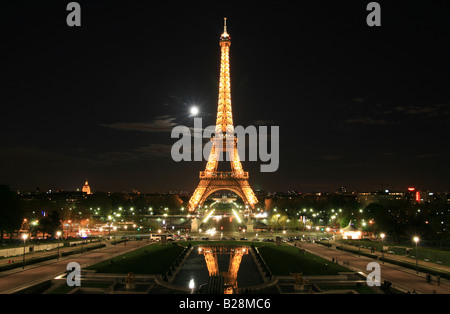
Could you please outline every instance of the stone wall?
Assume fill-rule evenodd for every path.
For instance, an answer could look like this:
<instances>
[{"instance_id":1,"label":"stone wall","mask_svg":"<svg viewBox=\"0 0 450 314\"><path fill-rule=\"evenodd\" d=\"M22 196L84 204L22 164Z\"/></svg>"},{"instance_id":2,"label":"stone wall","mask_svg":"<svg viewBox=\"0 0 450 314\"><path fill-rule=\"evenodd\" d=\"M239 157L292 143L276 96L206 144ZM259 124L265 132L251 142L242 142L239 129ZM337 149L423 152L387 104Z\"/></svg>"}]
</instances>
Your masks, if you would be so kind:
<instances>
[{"instance_id":1,"label":"stone wall","mask_svg":"<svg viewBox=\"0 0 450 314\"><path fill-rule=\"evenodd\" d=\"M62 243L51 243L53 244L32 245L25 245L25 253L30 253L39 251L50 250L57 248L59 246L61 247L65 245ZM1 249L0 252L0 257L7 257L23 255L24 249L23 245L22 247L18 247L5 249Z\"/></svg>"}]
</instances>

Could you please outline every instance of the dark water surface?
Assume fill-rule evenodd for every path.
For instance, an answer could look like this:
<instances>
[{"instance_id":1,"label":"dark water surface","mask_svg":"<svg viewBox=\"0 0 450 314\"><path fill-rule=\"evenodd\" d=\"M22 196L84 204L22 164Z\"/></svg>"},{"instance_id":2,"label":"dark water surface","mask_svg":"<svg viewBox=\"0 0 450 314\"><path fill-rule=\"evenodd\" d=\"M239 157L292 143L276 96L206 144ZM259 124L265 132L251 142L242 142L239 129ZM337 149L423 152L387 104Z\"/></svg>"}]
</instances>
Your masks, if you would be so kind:
<instances>
[{"instance_id":1,"label":"dark water surface","mask_svg":"<svg viewBox=\"0 0 450 314\"><path fill-rule=\"evenodd\" d=\"M209 278L209 274L204 255L199 253L198 248L202 246L195 246L193 250L187 258L173 282L173 284L185 287L188 287L191 279L193 279L195 283L195 288L197 288L201 285L207 283ZM249 254L243 255L237 278L238 288L244 288L259 284L264 282L258 270L252 255L248 253ZM217 256L219 271L221 272L227 272L228 270L230 259L230 255L226 254L218 254ZM234 247L231 245L222 245L228 247ZM250 252L251 248L247 247Z\"/></svg>"}]
</instances>

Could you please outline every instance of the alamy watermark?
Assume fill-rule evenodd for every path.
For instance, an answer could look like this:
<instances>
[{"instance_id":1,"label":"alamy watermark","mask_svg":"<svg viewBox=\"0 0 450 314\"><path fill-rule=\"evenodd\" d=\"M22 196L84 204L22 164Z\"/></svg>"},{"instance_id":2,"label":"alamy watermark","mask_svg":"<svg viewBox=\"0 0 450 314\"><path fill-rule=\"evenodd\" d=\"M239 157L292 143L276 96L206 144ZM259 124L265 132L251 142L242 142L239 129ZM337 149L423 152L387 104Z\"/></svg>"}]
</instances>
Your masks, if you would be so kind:
<instances>
[{"instance_id":1,"label":"alamy watermark","mask_svg":"<svg viewBox=\"0 0 450 314\"><path fill-rule=\"evenodd\" d=\"M71 287L76 286L81 286L81 267L79 263L75 262L72 262L67 265L66 270L70 271L66 277L66 281L67 285Z\"/></svg>"},{"instance_id":2,"label":"alamy watermark","mask_svg":"<svg viewBox=\"0 0 450 314\"><path fill-rule=\"evenodd\" d=\"M367 271L371 271L368 275L366 279L367 285L370 287L377 286L381 286L381 270L380 265L376 262L372 262L367 265L366 269Z\"/></svg>"},{"instance_id":3,"label":"alamy watermark","mask_svg":"<svg viewBox=\"0 0 450 314\"><path fill-rule=\"evenodd\" d=\"M69 27L77 26L81 26L81 7L79 3L75 2L71 2L67 4L66 9L66 10L71 12L67 15L66 22Z\"/></svg>"},{"instance_id":4,"label":"alamy watermark","mask_svg":"<svg viewBox=\"0 0 450 314\"><path fill-rule=\"evenodd\" d=\"M172 159L177 162L184 161L208 161L212 158L217 161L257 161L259 160L267 164L261 164L260 169L261 172L274 172L278 170L280 158L279 149L279 126L271 126L269 131L269 127L265 126L249 126L245 128L241 126L228 126L226 132L222 132L221 128L216 126L209 126L203 129L201 118L194 118L194 129L184 126L177 126L172 129L171 138L179 138L179 140L172 145L171 152ZM235 156L234 146L237 147L238 156ZM212 139L204 145L203 144L204 139ZM213 145L214 149L212 154Z\"/></svg>"}]
</instances>

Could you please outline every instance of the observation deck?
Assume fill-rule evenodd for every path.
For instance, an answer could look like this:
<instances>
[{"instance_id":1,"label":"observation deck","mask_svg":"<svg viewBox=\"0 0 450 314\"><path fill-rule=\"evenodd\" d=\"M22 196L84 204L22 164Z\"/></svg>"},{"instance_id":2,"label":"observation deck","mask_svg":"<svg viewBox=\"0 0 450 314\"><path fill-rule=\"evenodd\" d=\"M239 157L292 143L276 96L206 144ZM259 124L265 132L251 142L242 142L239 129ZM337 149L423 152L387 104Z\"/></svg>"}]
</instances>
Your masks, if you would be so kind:
<instances>
[{"instance_id":1,"label":"observation deck","mask_svg":"<svg viewBox=\"0 0 450 314\"><path fill-rule=\"evenodd\" d=\"M249 173L247 172L238 173L232 172L211 172L201 171L200 174L200 179L220 179L227 180L231 178L232 179L243 179L247 180L249 177Z\"/></svg>"}]
</instances>

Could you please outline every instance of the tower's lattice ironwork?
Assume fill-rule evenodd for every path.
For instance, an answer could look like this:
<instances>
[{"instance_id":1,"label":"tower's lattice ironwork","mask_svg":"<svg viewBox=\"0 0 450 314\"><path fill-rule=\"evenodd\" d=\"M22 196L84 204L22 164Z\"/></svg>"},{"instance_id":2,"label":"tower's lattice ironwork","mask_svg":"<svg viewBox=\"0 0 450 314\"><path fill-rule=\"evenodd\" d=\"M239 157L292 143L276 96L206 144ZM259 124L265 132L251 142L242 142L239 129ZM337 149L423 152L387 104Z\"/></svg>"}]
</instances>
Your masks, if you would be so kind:
<instances>
[{"instance_id":1,"label":"tower's lattice ironwork","mask_svg":"<svg viewBox=\"0 0 450 314\"><path fill-rule=\"evenodd\" d=\"M231 39L227 31L226 18L225 19L224 31L220 38L221 58L219 92L218 106L215 133L215 137L211 138L212 146L205 171L200 171L200 182L192 196L189 202L189 211L195 211L198 207L202 205L209 195L219 190L229 190L237 194L244 202L248 206L253 209L258 201L248 181L249 177L248 172L244 172L238 153L237 146L237 138L234 133L231 99L230 58L230 53ZM218 167L219 159L221 153L228 153L229 158L231 165L231 171L217 171Z\"/></svg>"}]
</instances>

